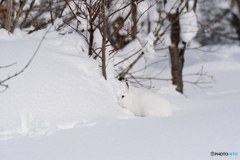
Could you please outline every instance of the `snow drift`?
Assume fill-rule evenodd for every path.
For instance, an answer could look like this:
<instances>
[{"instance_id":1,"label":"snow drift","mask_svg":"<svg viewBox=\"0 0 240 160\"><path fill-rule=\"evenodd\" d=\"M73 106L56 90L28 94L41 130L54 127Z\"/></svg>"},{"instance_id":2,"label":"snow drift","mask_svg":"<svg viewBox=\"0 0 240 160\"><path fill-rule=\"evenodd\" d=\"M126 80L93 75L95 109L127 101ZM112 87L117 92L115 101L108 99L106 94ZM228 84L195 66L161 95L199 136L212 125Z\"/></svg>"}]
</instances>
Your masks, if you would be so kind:
<instances>
[{"instance_id":1,"label":"snow drift","mask_svg":"<svg viewBox=\"0 0 240 160\"><path fill-rule=\"evenodd\" d=\"M36 56L31 64L24 73L9 81L8 84L11 87L0 95L0 134L2 138L14 134L48 134L60 129L66 129L74 127L94 124L96 119L100 117L108 117L121 118L125 116L117 104L118 82L113 79L106 81L102 78L99 66L96 61L88 57L84 51L88 51L84 46L85 43L78 34L70 34L63 37L54 32L48 34ZM1 51L1 57L0 64L4 66L16 62L18 63L11 67L0 70L2 79L20 70L24 67L35 51L40 41L42 36L45 31L41 31L33 35L21 37L22 32L20 31L14 35L8 36L6 31L2 29L1 34L6 35L0 39Z\"/></svg>"}]
</instances>

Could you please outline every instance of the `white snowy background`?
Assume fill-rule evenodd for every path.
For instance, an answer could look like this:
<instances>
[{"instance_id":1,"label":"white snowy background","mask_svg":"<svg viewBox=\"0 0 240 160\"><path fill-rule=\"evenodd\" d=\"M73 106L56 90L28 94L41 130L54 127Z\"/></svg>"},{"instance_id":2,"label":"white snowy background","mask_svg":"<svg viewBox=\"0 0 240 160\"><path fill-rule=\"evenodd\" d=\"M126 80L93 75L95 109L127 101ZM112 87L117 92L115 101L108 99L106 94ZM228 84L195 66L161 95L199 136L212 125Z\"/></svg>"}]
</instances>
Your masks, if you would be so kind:
<instances>
[{"instance_id":1,"label":"white snowy background","mask_svg":"<svg viewBox=\"0 0 240 160\"><path fill-rule=\"evenodd\" d=\"M205 60L200 59L193 51L186 52L186 62L184 73L191 73L204 67L210 74L214 74L217 81L213 88L202 90L196 89L190 85L185 85L185 91L188 98L175 92L170 84L164 82L165 86L158 86L160 90L155 90L171 103L174 112L172 117L144 118L135 117L131 114L117 105L117 97L121 91L120 87L121 83L112 78L114 73L108 72L109 80L105 81L101 74L97 62L87 57L83 47L84 41L75 33L62 36L52 30L47 36L32 63L25 72L8 82L9 88L0 94L0 151L1 159L14 160L12 159L29 160L58 159L56 160L75 159L140 159L144 160L149 159L215 159L209 155L211 151L222 152L239 152L240 132L240 107L240 88L239 84L240 74L240 59L238 46L225 46L217 53L201 53ZM31 35L18 31L13 35L9 36L5 30L1 29L0 43L1 47L1 57L0 62L2 66L17 62L14 66L0 70L1 79L18 71L28 62L39 43L45 30L37 32ZM170 71L169 66L163 74L168 75ZM236 159L240 156L230 158Z\"/></svg>"},{"instance_id":2,"label":"white snowy background","mask_svg":"<svg viewBox=\"0 0 240 160\"><path fill-rule=\"evenodd\" d=\"M76 33L67 34L63 36L53 30L50 30L32 63L22 74L7 82L9 88L5 91L0 93L0 160L116 160L186 160L239 159L239 156L217 157L212 157L209 152L229 152L240 153L240 87L239 83L240 77L240 47L224 45L216 52L201 52L197 53L191 50L187 50L183 74L191 74L197 72L203 68L209 75L213 75L216 80L216 84L210 84L211 88L202 90L186 83L184 85L185 96L176 92L170 81L153 81L155 89L151 91L158 93L169 101L173 109L173 115L169 117L159 117L155 118L143 117L137 117L120 107L117 103L117 99L121 91L122 83L113 78L116 76L112 67L112 61L109 61L107 82L102 76L98 62L88 57L87 52L88 48L85 41ZM0 80L18 72L25 66L32 56L40 42L46 30L41 30L30 35L17 29L14 34L9 35L4 29L0 29L0 67L18 62L9 68L0 68ZM197 30L196 25L196 18L193 12L181 16L182 25L191 25L196 27L182 28L193 32L181 32L181 38L188 42L195 36ZM155 52L151 47L153 40L153 34L146 36L140 35L143 44L148 43L143 50L147 53L146 57L153 61L156 54L162 55L161 51ZM165 67L159 78L171 78L168 60L147 69L153 74ZM136 40L130 43L119 54L130 53L139 49L143 46ZM183 79L194 82L198 76L190 76ZM214 50L220 46L204 47L206 51ZM137 68L145 65L145 60L140 60L136 67ZM134 88L135 92L143 92L144 89ZM115 58L114 62L120 61L122 58ZM192 17L191 21L183 20Z\"/></svg>"}]
</instances>

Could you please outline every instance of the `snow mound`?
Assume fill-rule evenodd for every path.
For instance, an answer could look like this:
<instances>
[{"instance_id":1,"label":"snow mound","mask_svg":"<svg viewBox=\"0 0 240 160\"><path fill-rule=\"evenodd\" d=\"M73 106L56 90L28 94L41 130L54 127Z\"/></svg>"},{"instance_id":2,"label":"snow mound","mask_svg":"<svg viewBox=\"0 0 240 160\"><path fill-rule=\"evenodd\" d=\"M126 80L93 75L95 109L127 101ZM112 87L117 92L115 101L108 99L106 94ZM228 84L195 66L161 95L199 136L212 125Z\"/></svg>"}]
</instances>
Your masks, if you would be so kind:
<instances>
[{"instance_id":1,"label":"snow mound","mask_svg":"<svg viewBox=\"0 0 240 160\"><path fill-rule=\"evenodd\" d=\"M126 116L121 110L117 103L118 82L111 79L107 81L102 78L100 68L96 61L88 57L84 51L85 43L80 36L73 33L69 35L60 36L54 32L48 34L36 56L31 64L24 73L9 81L8 84L11 88L0 94L0 138L5 139L14 134L47 135L59 130L85 126L91 126L95 124L97 119L102 117L113 118L126 118ZM24 67L31 57L36 49L42 37L44 30L30 36L21 35L20 31L13 35L8 36L4 30L1 30L4 36L0 38L1 53L0 66L8 65L16 62L18 63L10 67L1 69L0 80L19 71Z\"/></svg>"}]
</instances>

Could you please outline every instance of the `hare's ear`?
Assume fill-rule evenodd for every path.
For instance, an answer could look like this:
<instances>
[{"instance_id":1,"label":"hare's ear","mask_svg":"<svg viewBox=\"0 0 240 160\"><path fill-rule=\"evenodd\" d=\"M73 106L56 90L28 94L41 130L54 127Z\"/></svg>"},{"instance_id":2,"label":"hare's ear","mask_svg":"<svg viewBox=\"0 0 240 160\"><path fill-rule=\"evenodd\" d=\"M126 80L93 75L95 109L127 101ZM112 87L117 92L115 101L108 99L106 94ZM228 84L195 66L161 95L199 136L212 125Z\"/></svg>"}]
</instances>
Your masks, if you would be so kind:
<instances>
[{"instance_id":1,"label":"hare's ear","mask_svg":"<svg viewBox=\"0 0 240 160\"><path fill-rule=\"evenodd\" d=\"M126 85L125 86L126 90L129 90L130 89L130 85L129 82L126 81Z\"/></svg>"}]
</instances>

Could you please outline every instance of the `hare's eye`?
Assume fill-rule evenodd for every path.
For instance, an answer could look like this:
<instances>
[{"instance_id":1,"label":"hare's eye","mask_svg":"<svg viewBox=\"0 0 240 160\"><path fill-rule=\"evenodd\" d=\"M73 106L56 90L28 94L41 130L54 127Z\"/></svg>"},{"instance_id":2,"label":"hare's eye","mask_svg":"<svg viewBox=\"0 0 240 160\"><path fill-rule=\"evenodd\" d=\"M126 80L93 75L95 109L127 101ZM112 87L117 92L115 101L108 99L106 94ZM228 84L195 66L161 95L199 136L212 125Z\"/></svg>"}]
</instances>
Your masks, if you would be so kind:
<instances>
[{"instance_id":1,"label":"hare's eye","mask_svg":"<svg viewBox=\"0 0 240 160\"><path fill-rule=\"evenodd\" d=\"M122 95L122 98L124 98L124 95Z\"/></svg>"}]
</instances>

